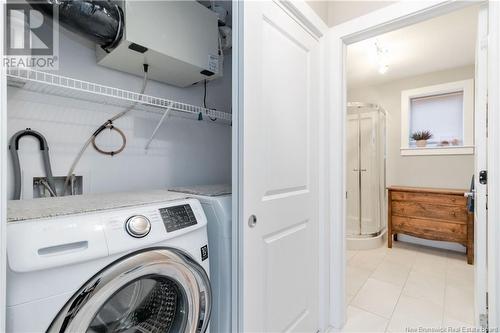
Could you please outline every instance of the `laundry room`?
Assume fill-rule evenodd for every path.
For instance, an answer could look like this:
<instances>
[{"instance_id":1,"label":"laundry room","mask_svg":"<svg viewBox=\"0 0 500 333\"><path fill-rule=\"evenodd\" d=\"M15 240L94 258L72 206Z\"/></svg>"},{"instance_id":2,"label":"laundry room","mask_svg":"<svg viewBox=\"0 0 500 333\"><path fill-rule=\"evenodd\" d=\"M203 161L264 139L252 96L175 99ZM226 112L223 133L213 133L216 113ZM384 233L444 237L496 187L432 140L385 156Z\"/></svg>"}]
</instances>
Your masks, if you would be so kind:
<instances>
[{"instance_id":1,"label":"laundry room","mask_svg":"<svg viewBox=\"0 0 500 333\"><path fill-rule=\"evenodd\" d=\"M207 76L205 85L203 76L170 81L175 73L163 67L162 60L149 64L144 94L166 102L187 103L178 107L187 109L193 105L224 113L224 119L209 116L202 111L185 113L174 109L167 113L168 105L138 106L122 117L113 121L113 131L108 128L99 133L93 141L100 151L89 145L69 176L75 176L81 185L80 193L92 193L139 190L184 185L229 183L231 174L231 123L228 115L231 111L231 48L226 48L219 60L221 64L220 74L214 80ZM130 106L126 98L113 98L115 92L107 93L86 92L82 89L71 89L72 81L51 84L46 81L62 77L90 82L117 89L139 94L143 83L143 61L139 56L123 70L114 69L112 65L100 65L92 32L68 30L62 23L59 27L59 43L58 70L48 72L55 76L27 82L21 77L35 72L12 73L9 77L8 100L8 133L10 139L15 133L29 128L46 138L53 175L56 179L66 177L85 143L101 125ZM42 177L47 177L38 141L31 136L19 140L18 150L21 172L21 199L28 199L47 195L48 191L40 191L34 183ZM148 37L168 28L175 37L175 42L186 49L182 52L202 49L195 46L205 37L192 35L189 29L192 23L180 18L163 28L162 22L143 24L141 33ZM8 178L10 199L14 199L15 170L10 162ZM219 48L215 29L212 34L214 45L210 45L214 53ZM227 8L231 2L223 2ZM145 40L135 44L150 42ZM161 118L167 112L166 119ZM138 74L131 75L132 70Z\"/></svg>"},{"instance_id":2,"label":"laundry room","mask_svg":"<svg viewBox=\"0 0 500 333\"><path fill-rule=\"evenodd\" d=\"M193 0L0 0L0 252L0 333L96 333L445 332L498 331L500 326L499 212L500 175L500 46L500 1Z\"/></svg>"},{"instance_id":3,"label":"laundry room","mask_svg":"<svg viewBox=\"0 0 500 333\"><path fill-rule=\"evenodd\" d=\"M169 332L204 332L210 323L212 332L230 332L231 267L232 97L232 3L228 1L84 1L54 3L50 1L15 3L7 9L12 49L26 49L25 25L38 26L29 38L30 52L10 58L18 60L33 58L44 59L43 66L9 66L7 70L7 132L8 136L7 185L7 328L7 332L116 332L120 331ZM32 45L45 44L47 35L53 36L49 56Z\"/></svg>"}]
</instances>

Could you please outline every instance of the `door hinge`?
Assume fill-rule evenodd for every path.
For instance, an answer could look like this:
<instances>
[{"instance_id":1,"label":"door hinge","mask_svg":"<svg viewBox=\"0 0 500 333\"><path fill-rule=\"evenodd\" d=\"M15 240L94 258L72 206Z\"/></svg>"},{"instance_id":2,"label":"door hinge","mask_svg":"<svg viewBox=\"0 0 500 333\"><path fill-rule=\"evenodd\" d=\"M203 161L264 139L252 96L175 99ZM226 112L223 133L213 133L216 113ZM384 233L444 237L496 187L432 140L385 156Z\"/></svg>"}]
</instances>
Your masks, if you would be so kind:
<instances>
[{"instance_id":1,"label":"door hinge","mask_svg":"<svg viewBox=\"0 0 500 333\"><path fill-rule=\"evenodd\" d=\"M489 35L485 35L487 36L483 36L480 41L480 48L483 50L488 48L489 40Z\"/></svg>"},{"instance_id":2,"label":"door hinge","mask_svg":"<svg viewBox=\"0 0 500 333\"><path fill-rule=\"evenodd\" d=\"M488 118L489 120L488 113L489 109L488 106L488 102L486 102L486 113L485 117L486 137L487 138L489 137L489 133L488 129L489 127ZM488 100L488 92L486 92L486 100Z\"/></svg>"},{"instance_id":3,"label":"door hinge","mask_svg":"<svg viewBox=\"0 0 500 333\"><path fill-rule=\"evenodd\" d=\"M486 314L480 314L479 317L479 324L483 331L486 332L488 331L488 315Z\"/></svg>"},{"instance_id":4,"label":"door hinge","mask_svg":"<svg viewBox=\"0 0 500 333\"><path fill-rule=\"evenodd\" d=\"M488 323L489 317L488 319L489 301L489 296L487 291L485 296L486 300L486 313L479 314L479 324L483 331L486 332L488 331L489 321Z\"/></svg>"},{"instance_id":5,"label":"door hinge","mask_svg":"<svg viewBox=\"0 0 500 333\"><path fill-rule=\"evenodd\" d=\"M483 185L487 184L487 170L481 170L479 173L479 183Z\"/></svg>"}]
</instances>

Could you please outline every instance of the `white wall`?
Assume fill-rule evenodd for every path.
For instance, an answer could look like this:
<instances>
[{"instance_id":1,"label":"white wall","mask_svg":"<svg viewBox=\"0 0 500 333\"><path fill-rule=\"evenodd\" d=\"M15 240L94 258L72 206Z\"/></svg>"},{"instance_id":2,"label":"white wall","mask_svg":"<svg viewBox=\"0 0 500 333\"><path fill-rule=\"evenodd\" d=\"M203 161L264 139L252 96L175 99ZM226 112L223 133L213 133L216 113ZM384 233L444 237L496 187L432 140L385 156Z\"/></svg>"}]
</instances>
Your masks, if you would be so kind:
<instances>
[{"instance_id":1,"label":"white wall","mask_svg":"<svg viewBox=\"0 0 500 333\"><path fill-rule=\"evenodd\" d=\"M328 23L329 27L340 24L360 16L365 15L369 13L392 4L397 1L365 1L352 0L348 1L330 1L328 8Z\"/></svg>"},{"instance_id":2,"label":"white wall","mask_svg":"<svg viewBox=\"0 0 500 333\"><path fill-rule=\"evenodd\" d=\"M365 1L351 0L347 1L329 0L306 0L307 2L312 8L330 27L336 25L337 25L352 19L369 13L376 10L394 3L397 1Z\"/></svg>"},{"instance_id":3,"label":"white wall","mask_svg":"<svg viewBox=\"0 0 500 333\"><path fill-rule=\"evenodd\" d=\"M84 189L88 192L103 192L163 188L174 185L207 184L230 182L231 170L231 126L210 122L170 116L159 131L148 152L143 147L160 118L159 115L142 112L134 112L115 122L116 126L125 131L127 138L127 146L124 152L113 157L101 155L90 146L76 169L76 175L84 175ZM20 130L29 127L42 133L48 141L53 171L56 176L65 176L72 161L87 138L104 122L124 108L103 105L43 94L28 92L9 86L8 99L8 137ZM142 78L97 66L95 62L94 45L65 30L61 35L60 50L60 67L59 74L135 91L140 89ZM44 176L41 159L36 142L31 136L22 139L19 152L23 175L23 190L25 198L32 198L32 176ZM207 106L225 111L231 111L231 58L226 56L223 79L208 83ZM145 93L198 105L203 105L203 85L186 88L178 88L150 80ZM121 142L116 135L110 136L107 130L98 138L103 148L110 149L117 148ZM9 198L13 190L12 167L9 163Z\"/></svg>"},{"instance_id":4,"label":"white wall","mask_svg":"<svg viewBox=\"0 0 500 333\"><path fill-rule=\"evenodd\" d=\"M326 24L328 24L328 14L330 2L329 1L317 0L306 0L307 3Z\"/></svg>"},{"instance_id":5,"label":"white wall","mask_svg":"<svg viewBox=\"0 0 500 333\"><path fill-rule=\"evenodd\" d=\"M431 85L466 79L474 77L474 66L468 66L460 68L432 73L403 79L372 87L359 87L348 90L348 101L369 102L380 104L387 111L387 185L415 186L449 188L468 188L473 172L473 155L414 156L401 156L400 151L401 144L400 140L401 114L401 91Z\"/></svg>"}]
</instances>

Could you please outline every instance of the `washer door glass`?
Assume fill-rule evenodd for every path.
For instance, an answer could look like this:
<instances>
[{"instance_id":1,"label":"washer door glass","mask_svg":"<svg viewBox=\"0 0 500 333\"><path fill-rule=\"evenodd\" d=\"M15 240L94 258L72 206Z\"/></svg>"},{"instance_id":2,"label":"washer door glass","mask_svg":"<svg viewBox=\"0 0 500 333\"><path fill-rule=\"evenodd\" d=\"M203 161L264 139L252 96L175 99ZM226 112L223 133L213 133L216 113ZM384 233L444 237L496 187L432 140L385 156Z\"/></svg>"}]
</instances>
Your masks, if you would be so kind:
<instances>
[{"instance_id":1,"label":"washer door glass","mask_svg":"<svg viewBox=\"0 0 500 333\"><path fill-rule=\"evenodd\" d=\"M203 333L207 330L210 317L212 297L209 278L203 267L187 254L179 250L170 248L153 248L132 253L116 261L102 270L84 284L63 307L50 326L46 333L73 333L77 332L98 333Z\"/></svg>"},{"instance_id":2,"label":"washer door glass","mask_svg":"<svg viewBox=\"0 0 500 333\"><path fill-rule=\"evenodd\" d=\"M156 276L152 276L147 278L142 278L132 282L125 286L109 299L101 308L95 316L90 325L87 331L89 333L134 332L184 332L186 325L186 317L187 307L186 296L175 281L165 277Z\"/></svg>"}]
</instances>

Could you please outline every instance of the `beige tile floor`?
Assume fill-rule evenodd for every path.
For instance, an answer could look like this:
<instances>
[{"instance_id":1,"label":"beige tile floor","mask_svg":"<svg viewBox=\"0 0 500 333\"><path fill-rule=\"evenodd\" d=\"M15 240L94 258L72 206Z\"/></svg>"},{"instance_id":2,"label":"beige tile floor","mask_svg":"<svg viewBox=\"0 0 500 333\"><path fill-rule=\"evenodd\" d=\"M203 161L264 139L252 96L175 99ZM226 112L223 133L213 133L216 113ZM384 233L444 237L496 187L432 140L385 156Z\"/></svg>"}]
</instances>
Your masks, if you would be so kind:
<instances>
[{"instance_id":1,"label":"beige tile floor","mask_svg":"<svg viewBox=\"0 0 500 333\"><path fill-rule=\"evenodd\" d=\"M391 250L384 246L374 250L358 251L347 251L347 321L342 332L406 332L408 328L423 328L472 327L474 322L474 269L472 265L468 265L464 254L400 242L396 242Z\"/></svg>"}]
</instances>

